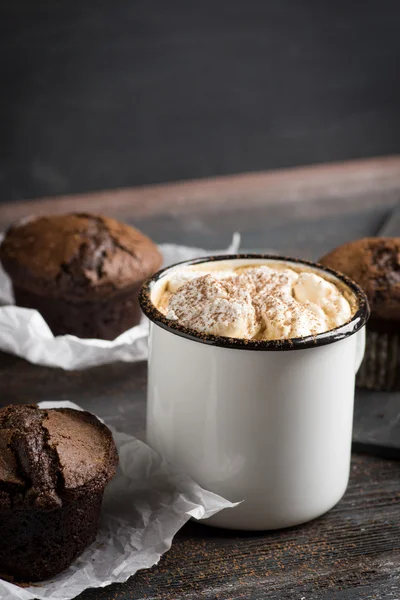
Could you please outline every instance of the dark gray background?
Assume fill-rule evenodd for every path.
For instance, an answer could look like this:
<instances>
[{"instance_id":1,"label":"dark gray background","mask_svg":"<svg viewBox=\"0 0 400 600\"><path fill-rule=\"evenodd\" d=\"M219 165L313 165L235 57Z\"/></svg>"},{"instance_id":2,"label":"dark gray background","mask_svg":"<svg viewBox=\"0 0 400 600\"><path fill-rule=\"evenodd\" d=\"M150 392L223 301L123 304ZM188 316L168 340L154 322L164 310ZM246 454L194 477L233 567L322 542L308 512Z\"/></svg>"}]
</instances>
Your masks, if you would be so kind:
<instances>
[{"instance_id":1,"label":"dark gray background","mask_svg":"<svg viewBox=\"0 0 400 600\"><path fill-rule=\"evenodd\" d=\"M185 0L99 0L79 2L52 0L3 0L0 10L1 80L0 131L0 201L240 172L395 153L400 150L400 1L255 0L195 1Z\"/></svg>"}]
</instances>

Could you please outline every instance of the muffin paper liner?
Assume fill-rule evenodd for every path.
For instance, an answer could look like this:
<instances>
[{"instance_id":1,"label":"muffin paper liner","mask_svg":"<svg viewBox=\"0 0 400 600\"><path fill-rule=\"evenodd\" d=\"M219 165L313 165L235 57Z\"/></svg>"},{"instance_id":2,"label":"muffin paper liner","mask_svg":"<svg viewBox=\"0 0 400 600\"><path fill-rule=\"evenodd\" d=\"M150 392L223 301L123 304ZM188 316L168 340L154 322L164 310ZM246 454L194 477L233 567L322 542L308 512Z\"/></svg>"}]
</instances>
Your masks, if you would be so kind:
<instances>
[{"instance_id":1,"label":"muffin paper liner","mask_svg":"<svg viewBox=\"0 0 400 600\"><path fill-rule=\"evenodd\" d=\"M174 536L190 518L201 519L209 517L224 509L238 505L203 489L181 470L170 464L157 452L138 439L111 429L119 452L120 465L114 478L106 488L98 534L95 542L66 570L51 580L28 587L21 587L0 579L0 598L10 600L71 600L88 588L104 587L113 583L125 581L139 570L153 566L170 547ZM68 401L38 403L41 408L69 407L80 410L79 406Z\"/></svg>"},{"instance_id":2,"label":"muffin paper liner","mask_svg":"<svg viewBox=\"0 0 400 600\"><path fill-rule=\"evenodd\" d=\"M13 304L13 300L10 280L0 265L0 351L11 353L27 360L32 363L49 367L58 367L68 370L77 370L119 361L134 362L146 359L148 355L148 320L144 317L139 325L128 330L112 341L97 339L82 339L72 335L54 336L40 313L36 310L18 307ZM164 258L164 267L182 261L211 254L237 253L240 243L240 235L235 232L230 246L224 250L214 251L171 244L164 244L159 246Z\"/></svg>"},{"instance_id":3,"label":"muffin paper liner","mask_svg":"<svg viewBox=\"0 0 400 600\"><path fill-rule=\"evenodd\" d=\"M385 333L381 333L369 330L367 324L366 333L366 347L364 359L356 378L356 386L378 391L394 391L400 389L400 379L398 374L400 370L400 338L398 334Z\"/></svg>"}]
</instances>

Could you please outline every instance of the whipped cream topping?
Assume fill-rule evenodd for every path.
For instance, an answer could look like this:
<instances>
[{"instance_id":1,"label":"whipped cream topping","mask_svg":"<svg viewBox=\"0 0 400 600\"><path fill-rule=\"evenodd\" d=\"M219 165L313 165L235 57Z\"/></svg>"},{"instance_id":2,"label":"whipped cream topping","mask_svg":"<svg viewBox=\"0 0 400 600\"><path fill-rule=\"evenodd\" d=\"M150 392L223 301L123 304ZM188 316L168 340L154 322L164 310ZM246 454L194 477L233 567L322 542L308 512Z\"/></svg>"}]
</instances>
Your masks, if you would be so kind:
<instances>
[{"instance_id":1,"label":"whipped cream topping","mask_svg":"<svg viewBox=\"0 0 400 600\"><path fill-rule=\"evenodd\" d=\"M202 265L202 270L187 267L171 273L157 307L170 319L199 332L245 339L263 339L268 340L296 338L321 333L342 325L351 318L352 312L349 302L337 286L314 272L308 271L298 272L283 265L278 266L262 265L240 266L235 269L230 267L220 270L206 269L206 265Z\"/></svg>"}]
</instances>

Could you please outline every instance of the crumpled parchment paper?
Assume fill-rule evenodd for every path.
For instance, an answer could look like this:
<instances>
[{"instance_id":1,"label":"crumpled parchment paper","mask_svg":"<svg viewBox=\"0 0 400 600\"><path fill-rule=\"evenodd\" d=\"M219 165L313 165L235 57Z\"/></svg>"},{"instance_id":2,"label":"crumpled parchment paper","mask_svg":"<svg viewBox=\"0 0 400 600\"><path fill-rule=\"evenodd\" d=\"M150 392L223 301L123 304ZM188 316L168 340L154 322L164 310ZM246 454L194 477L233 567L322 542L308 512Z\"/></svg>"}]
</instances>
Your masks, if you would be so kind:
<instances>
[{"instance_id":1,"label":"crumpled parchment paper","mask_svg":"<svg viewBox=\"0 0 400 600\"><path fill-rule=\"evenodd\" d=\"M201 519L209 517L222 509L237 506L211 492L206 491L176 467L172 466L159 454L144 443L133 437L113 430L114 438L119 452L120 464L116 475L105 491L100 526L96 541L65 571L51 580L23 588L0 579L0 598L10 600L71 600L87 588L102 587L118 582L124 582L139 570L151 567L158 562L160 556L170 548L173 537L190 517ZM41 408L59 407L63 406L78 409L77 405L67 401L38 403Z\"/></svg>"},{"instance_id":2,"label":"crumpled parchment paper","mask_svg":"<svg viewBox=\"0 0 400 600\"><path fill-rule=\"evenodd\" d=\"M139 325L128 330L112 341L96 339L81 339L71 335L59 336L55 337L40 314L35 310L18 307L12 304L13 300L9 278L0 266L0 350L17 355L35 364L51 367L58 367L68 370L81 369L119 361L128 362L134 362L146 359L148 355L148 323L145 317ZM164 244L159 246L164 258L164 266L168 266L177 262L210 254L237 253L240 243L240 234L234 233L231 245L227 249L218 251L209 251L202 249L169 244Z\"/></svg>"}]
</instances>

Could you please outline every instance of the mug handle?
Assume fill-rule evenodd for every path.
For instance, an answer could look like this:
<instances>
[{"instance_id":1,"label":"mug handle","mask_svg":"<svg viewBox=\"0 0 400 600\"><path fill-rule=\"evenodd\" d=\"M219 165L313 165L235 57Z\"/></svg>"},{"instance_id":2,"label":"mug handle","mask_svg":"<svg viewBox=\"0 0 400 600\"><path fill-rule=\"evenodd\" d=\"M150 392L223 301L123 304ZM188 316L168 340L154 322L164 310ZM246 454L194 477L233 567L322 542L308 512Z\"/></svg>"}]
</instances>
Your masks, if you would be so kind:
<instances>
[{"instance_id":1,"label":"mug handle","mask_svg":"<svg viewBox=\"0 0 400 600\"><path fill-rule=\"evenodd\" d=\"M365 351L365 346L366 338L365 327L361 327L363 328L356 334L357 338L356 345L356 364L355 373L357 373L360 367L364 357Z\"/></svg>"}]
</instances>

